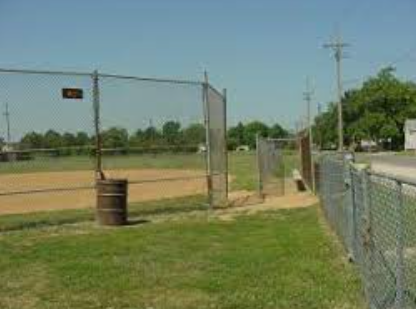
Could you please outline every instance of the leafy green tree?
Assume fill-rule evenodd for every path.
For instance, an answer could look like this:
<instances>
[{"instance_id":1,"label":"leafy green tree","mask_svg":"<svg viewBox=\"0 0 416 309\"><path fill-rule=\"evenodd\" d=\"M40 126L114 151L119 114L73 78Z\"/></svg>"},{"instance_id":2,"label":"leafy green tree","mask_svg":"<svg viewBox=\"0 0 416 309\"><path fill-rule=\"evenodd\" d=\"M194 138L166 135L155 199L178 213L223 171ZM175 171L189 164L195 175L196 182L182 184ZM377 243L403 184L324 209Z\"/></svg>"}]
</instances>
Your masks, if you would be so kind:
<instances>
[{"instance_id":1,"label":"leafy green tree","mask_svg":"<svg viewBox=\"0 0 416 309\"><path fill-rule=\"evenodd\" d=\"M44 147L47 148L54 149L59 148L63 146L63 140L61 134L53 130L48 130L44 135L43 139Z\"/></svg>"},{"instance_id":2,"label":"leafy green tree","mask_svg":"<svg viewBox=\"0 0 416 309\"><path fill-rule=\"evenodd\" d=\"M128 146L128 133L126 129L118 127L113 127L109 129L102 132L102 139L103 147L106 148L124 148Z\"/></svg>"},{"instance_id":3,"label":"leafy green tree","mask_svg":"<svg viewBox=\"0 0 416 309\"><path fill-rule=\"evenodd\" d=\"M368 79L359 90L354 93L349 100L348 110L356 116L348 122L355 128L360 128L360 132L352 131L358 133L366 139L373 140L381 145L386 143L390 139L395 150L403 146L404 136L403 130L405 119L416 118L416 84L409 82L403 82L393 75L394 71L392 68L385 68L380 71L377 76Z\"/></svg>"},{"instance_id":4,"label":"leafy green tree","mask_svg":"<svg viewBox=\"0 0 416 309\"><path fill-rule=\"evenodd\" d=\"M246 143L251 147L249 148L255 148L256 144L256 135L258 134L263 137L268 137L269 131L269 127L265 124L263 122L257 121L254 121L250 122L246 125L244 130L245 134L245 139Z\"/></svg>"},{"instance_id":5,"label":"leafy green tree","mask_svg":"<svg viewBox=\"0 0 416 309\"><path fill-rule=\"evenodd\" d=\"M75 137L75 145L78 146L84 146L91 145L92 141L92 140L88 135L86 132L77 132L76 136Z\"/></svg>"},{"instance_id":6,"label":"leafy green tree","mask_svg":"<svg viewBox=\"0 0 416 309\"><path fill-rule=\"evenodd\" d=\"M156 145L161 144L162 135L160 133L157 129L157 128L153 126L150 126L144 130L143 135L144 144L148 146L152 146Z\"/></svg>"},{"instance_id":7,"label":"leafy green tree","mask_svg":"<svg viewBox=\"0 0 416 309\"><path fill-rule=\"evenodd\" d=\"M245 128L244 123L240 122L235 127L231 127L228 131L227 135L228 137L228 148L230 149L234 149L240 145L242 145L246 144Z\"/></svg>"},{"instance_id":8,"label":"leafy green tree","mask_svg":"<svg viewBox=\"0 0 416 309\"><path fill-rule=\"evenodd\" d=\"M131 137L130 135L129 141L129 145L133 147L138 147L143 146L143 144L145 140L145 135L143 130L142 129L138 129Z\"/></svg>"},{"instance_id":9,"label":"leafy green tree","mask_svg":"<svg viewBox=\"0 0 416 309\"><path fill-rule=\"evenodd\" d=\"M276 123L269 129L269 137L274 138L285 138L289 136L289 132L283 128L280 124Z\"/></svg>"},{"instance_id":10,"label":"leafy green tree","mask_svg":"<svg viewBox=\"0 0 416 309\"><path fill-rule=\"evenodd\" d=\"M416 85L412 82L401 81L394 74L394 68L384 68L377 75L366 80L360 88L354 89L346 92L342 100L344 115L345 143L350 146L358 145L363 140L368 140L376 142L381 147L391 147L397 150L403 148L404 136L403 128L406 119L416 118ZM335 104L330 104L328 111L316 118L314 130L315 138L322 138L323 144L327 145L336 142L337 111Z\"/></svg>"},{"instance_id":11,"label":"leafy green tree","mask_svg":"<svg viewBox=\"0 0 416 309\"><path fill-rule=\"evenodd\" d=\"M27 149L39 149L44 147L44 144L43 135L36 132L31 132L26 134L25 134L20 141L20 144L22 148Z\"/></svg>"},{"instance_id":12,"label":"leafy green tree","mask_svg":"<svg viewBox=\"0 0 416 309\"><path fill-rule=\"evenodd\" d=\"M180 141L181 135L181 125L179 122L173 121L169 121L165 123L164 124L162 128L162 135L164 139L167 143L171 145L176 144Z\"/></svg>"},{"instance_id":13,"label":"leafy green tree","mask_svg":"<svg viewBox=\"0 0 416 309\"><path fill-rule=\"evenodd\" d=\"M197 145L205 142L206 138L206 132L205 127L203 124L195 123L197 124L192 124L187 127L187 128L183 129L183 133L182 131L184 142L188 145Z\"/></svg>"},{"instance_id":14,"label":"leafy green tree","mask_svg":"<svg viewBox=\"0 0 416 309\"><path fill-rule=\"evenodd\" d=\"M65 147L78 146L76 142L76 136L74 134L67 132L65 132L62 136L62 145Z\"/></svg>"},{"instance_id":15,"label":"leafy green tree","mask_svg":"<svg viewBox=\"0 0 416 309\"><path fill-rule=\"evenodd\" d=\"M315 118L315 123L313 129L313 134L315 143L319 144L321 149L330 149L336 147L337 139L337 107L335 103L330 103L327 110L320 115Z\"/></svg>"}]
</instances>

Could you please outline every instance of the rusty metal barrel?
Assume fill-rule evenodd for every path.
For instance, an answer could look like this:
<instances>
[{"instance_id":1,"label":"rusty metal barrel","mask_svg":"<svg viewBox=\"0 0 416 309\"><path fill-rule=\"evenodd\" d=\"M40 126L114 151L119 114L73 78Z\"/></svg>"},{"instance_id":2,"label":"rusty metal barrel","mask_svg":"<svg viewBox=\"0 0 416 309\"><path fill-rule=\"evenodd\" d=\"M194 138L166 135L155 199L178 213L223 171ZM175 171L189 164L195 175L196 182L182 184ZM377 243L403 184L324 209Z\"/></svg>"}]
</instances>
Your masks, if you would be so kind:
<instances>
[{"instance_id":1,"label":"rusty metal barrel","mask_svg":"<svg viewBox=\"0 0 416 309\"><path fill-rule=\"evenodd\" d=\"M127 224L127 208L128 186L128 181L125 179L108 179L104 180L97 180L97 220L100 225L118 226Z\"/></svg>"}]
</instances>

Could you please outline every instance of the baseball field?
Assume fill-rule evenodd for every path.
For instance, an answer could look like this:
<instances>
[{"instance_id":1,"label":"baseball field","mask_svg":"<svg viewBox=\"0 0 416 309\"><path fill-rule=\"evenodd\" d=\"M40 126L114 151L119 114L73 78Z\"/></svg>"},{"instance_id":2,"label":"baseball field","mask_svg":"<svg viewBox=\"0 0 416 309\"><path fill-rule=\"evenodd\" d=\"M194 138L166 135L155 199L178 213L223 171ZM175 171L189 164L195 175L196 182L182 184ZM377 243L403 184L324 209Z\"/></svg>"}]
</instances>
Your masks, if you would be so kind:
<instances>
[{"instance_id":1,"label":"baseball field","mask_svg":"<svg viewBox=\"0 0 416 309\"><path fill-rule=\"evenodd\" d=\"M46 212L40 216L48 216L52 211L85 209L89 212L95 205L95 198L93 160L86 156L69 156L65 157L41 157L28 161L0 163L0 215L8 215L28 213L35 217L40 212ZM144 205L148 202L168 199L201 196L200 206L206 203L206 178L204 157L200 154L160 154L156 155L124 156L113 156L104 159L104 167L107 178L127 178L130 182L128 199L130 204L139 204ZM242 153L230 155L230 186L232 191L241 190L254 190L256 186L256 165L254 153Z\"/></svg>"}]
</instances>

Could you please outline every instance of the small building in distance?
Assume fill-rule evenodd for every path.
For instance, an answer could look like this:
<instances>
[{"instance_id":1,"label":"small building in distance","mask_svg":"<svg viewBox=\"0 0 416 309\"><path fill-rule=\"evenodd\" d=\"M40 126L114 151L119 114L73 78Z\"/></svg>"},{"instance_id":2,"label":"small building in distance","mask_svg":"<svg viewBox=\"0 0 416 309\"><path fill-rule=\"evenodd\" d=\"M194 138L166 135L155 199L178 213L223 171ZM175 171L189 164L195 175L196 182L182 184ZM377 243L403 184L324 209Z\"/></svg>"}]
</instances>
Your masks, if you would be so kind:
<instances>
[{"instance_id":1,"label":"small building in distance","mask_svg":"<svg viewBox=\"0 0 416 309\"><path fill-rule=\"evenodd\" d=\"M201 153L206 153L207 149L207 148L205 144L201 144L199 145L198 146L198 151L196 152Z\"/></svg>"},{"instance_id":2,"label":"small building in distance","mask_svg":"<svg viewBox=\"0 0 416 309\"><path fill-rule=\"evenodd\" d=\"M405 121L404 130L405 142L404 146L405 150L416 150L416 119L409 119Z\"/></svg>"},{"instance_id":3,"label":"small building in distance","mask_svg":"<svg viewBox=\"0 0 416 309\"><path fill-rule=\"evenodd\" d=\"M0 150L0 162L10 162L17 161L17 155L12 146L8 144L6 144L2 146Z\"/></svg>"},{"instance_id":4,"label":"small building in distance","mask_svg":"<svg viewBox=\"0 0 416 309\"><path fill-rule=\"evenodd\" d=\"M22 151L16 150L13 144L6 144L0 148L0 162L7 162L24 161L31 160L32 158L32 154L28 151Z\"/></svg>"},{"instance_id":5,"label":"small building in distance","mask_svg":"<svg viewBox=\"0 0 416 309\"><path fill-rule=\"evenodd\" d=\"M247 145L239 145L236 149L237 152L246 152L250 151L250 147Z\"/></svg>"}]
</instances>

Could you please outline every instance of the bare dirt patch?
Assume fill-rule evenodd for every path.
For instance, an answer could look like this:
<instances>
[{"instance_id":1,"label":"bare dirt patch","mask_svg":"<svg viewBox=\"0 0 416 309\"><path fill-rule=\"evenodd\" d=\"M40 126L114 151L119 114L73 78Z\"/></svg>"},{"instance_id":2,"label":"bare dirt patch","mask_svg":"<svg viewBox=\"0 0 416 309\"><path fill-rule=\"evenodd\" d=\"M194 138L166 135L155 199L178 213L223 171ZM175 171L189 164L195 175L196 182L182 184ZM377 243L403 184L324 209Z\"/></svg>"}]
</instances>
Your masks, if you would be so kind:
<instances>
[{"instance_id":1,"label":"bare dirt patch","mask_svg":"<svg viewBox=\"0 0 416 309\"><path fill-rule=\"evenodd\" d=\"M316 196L309 192L301 192L297 193L293 192L280 197L268 197L262 202L253 203L242 206L236 207L232 207L221 209L215 211L214 216L217 216L221 220L228 221L233 220L236 216L244 214L245 215L249 215L272 210L291 209L310 207L315 205L319 202ZM240 192L241 196L247 194L250 192L244 191ZM240 193L236 192L234 194L238 195ZM251 192L252 196L256 193ZM254 201L255 197L252 197L253 201Z\"/></svg>"},{"instance_id":2,"label":"bare dirt patch","mask_svg":"<svg viewBox=\"0 0 416 309\"><path fill-rule=\"evenodd\" d=\"M228 208L215 210L214 216L216 216L221 220L228 221L232 221L236 216L244 214L248 215L271 210L287 209L302 208L316 205L319 201L316 196L309 192L299 192L293 179L285 179L285 193L281 196L267 196L263 198L259 196L258 192L246 191L236 191L229 194L229 199Z\"/></svg>"},{"instance_id":3,"label":"bare dirt patch","mask_svg":"<svg viewBox=\"0 0 416 309\"><path fill-rule=\"evenodd\" d=\"M144 181L156 179L161 179L156 182L129 185L129 202L138 202L200 194L206 192L206 181L204 178L204 173L200 171L172 169L141 169L139 170L112 170L107 172L107 176L113 178L126 178L133 181ZM41 193L5 196L0 196L0 214L12 214L51 210L77 209L93 207L95 204L95 189L86 189L75 191ZM72 187L92 185L94 183L92 171L72 171L70 172L56 172L0 175L0 192L53 188ZM172 178L183 178L190 177L193 179L171 181ZM201 177L197 179L194 177Z\"/></svg>"}]
</instances>

